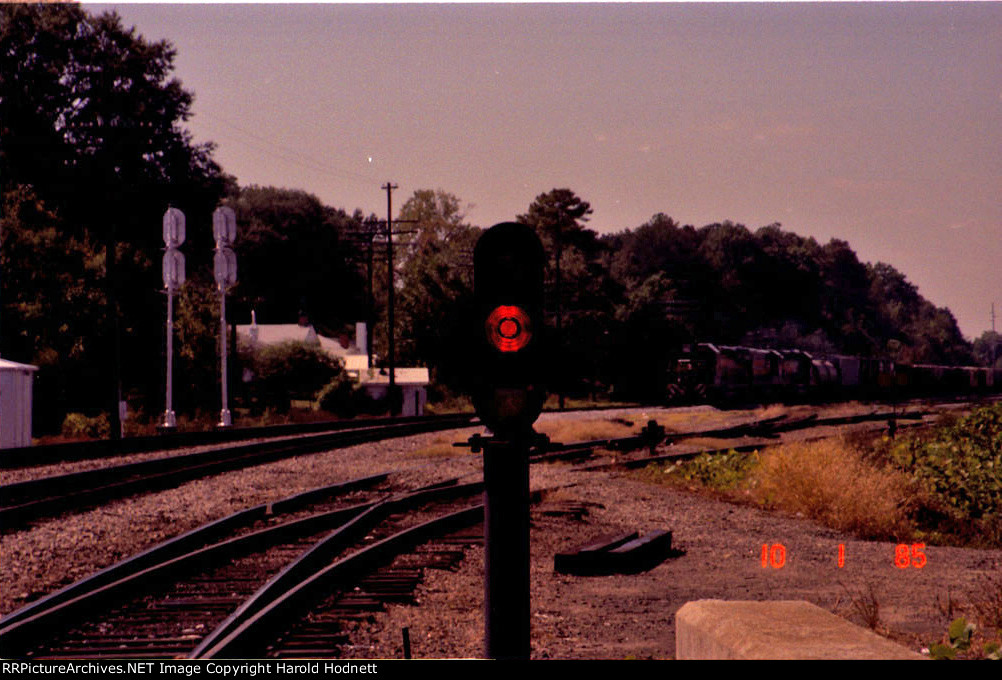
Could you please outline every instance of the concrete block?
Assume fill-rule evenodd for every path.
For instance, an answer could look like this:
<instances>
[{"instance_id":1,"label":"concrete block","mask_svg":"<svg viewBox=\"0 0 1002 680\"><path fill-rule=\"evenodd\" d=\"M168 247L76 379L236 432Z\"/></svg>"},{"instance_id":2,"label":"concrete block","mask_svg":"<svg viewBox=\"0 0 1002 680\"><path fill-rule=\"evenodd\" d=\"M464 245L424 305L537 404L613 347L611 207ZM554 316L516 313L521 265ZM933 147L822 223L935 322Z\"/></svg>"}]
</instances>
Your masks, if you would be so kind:
<instances>
[{"instance_id":1,"label":"concrete block","mask_svg":"<svg viewBox=\"0 0 1002 680\"><path fill-rule=\"evenodd\" d=\"M923 656L805 601L742 601L700 600L685 604L676 614L676 659L828 659L906 659L921 660Z\"/></svg>"}]
</instances>

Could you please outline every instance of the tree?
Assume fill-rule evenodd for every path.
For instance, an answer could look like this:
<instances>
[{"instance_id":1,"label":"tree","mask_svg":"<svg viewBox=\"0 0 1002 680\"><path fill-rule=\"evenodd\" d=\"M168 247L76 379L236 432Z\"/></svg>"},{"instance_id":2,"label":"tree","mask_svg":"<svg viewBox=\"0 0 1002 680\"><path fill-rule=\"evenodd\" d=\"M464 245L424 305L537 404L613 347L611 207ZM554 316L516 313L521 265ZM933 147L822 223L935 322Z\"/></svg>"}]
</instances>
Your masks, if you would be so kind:
<instances>
[{"instance_id":1,"label":"tree","mask_svg":"<svg viewBox=\"0 0 1002 680\"><path fill-rule=\"evenodd\" d=\"M189 118L193 95L171 76L177 51L166 41L148 42L132 28L126 29L115 12L91 16L76 4L7 4L0 6L0 140L0 177L6 185L31 185L79 236L83 229L102 241L108 231L126 224L157 225L168 201L192 214L212 210L228 180L211 158L212 144L196 145L181 124ZM159 232L155 227L129 232L129 242L159 248ZM113 204L106 210L95 210L95 201L108 198Z\"/></svg>"},{"instance_id":2,"label":"tree","mask_svg":"<svg viewBox=\"0 0 1002 680\"><path fill-rule=\"evenodd\" d=\"M867 272L870 280L869 297L876 312L876 334L884 344L889 340L897 340L901 345L901 358L920 363L966 364L972 361L971 346L963 337L952 314L947 309L938 309L918 292L917 287L910 283L904 275L889 264L879 262L874 265L868 265Z\"/></svg>"},{"instance_id":3,"label":"tree","mask_svg":"<svg viewBox=\"0 0 1002 680\"><path fill-rule=\"evenodd\" d=\"M238 313L248 321L251 310L256 310L258 321L266 323L296 322L301 312L306 314L320 333L331 335L337 334L343 325L365 318L365 288L357 268L347 262L351 253L344 234L362 229L361 214L351 215L325 205L314 195L302 191L269 187L249 186L230 192L229 202L236 212L239 231L234 247L238 255L239 279L232 292Z\"/></svg>"},{"instance_id":4,"label":"tree","mask_svg":"<svg viewBox=\"0 0 1002 680\"><path fill-rule=\"evenodd\" d=\"M100 326L105 354L89 353L86 360L98 378L88 381L94 403L93 386L117 374L121 362L125 386L147 394L162 383L161 370L150 356L163 334L163 307L157 292L160 287L161 216L169 204L180 208L187 214L189 269L196 269L211 258L211 212L231 181L212 160L212 144L195 144L182 124L188 119L193 98L172 75L176 51L167 41L151 42L124 26L114 12L93 16L75 4L2 4L0 10L0 179L4 195L25 186L58 218L59 242L84 244L104 254L101 260L103 296L91 296L84 313L109 322ZM115 358L120 340L122 346L140 348ZM52 316L46 322L59 326L63 320ZM95 345L100 336L87 336Z\"/></svg>"},{"instance_id":5,"label":"tree","mask_svg":"<svg viewBox=\"0 0 1002 680\"><path fill-rule=\"evenodd\" d=\"M39 366L35 390L36 416L34 420L38 431L58 430L67 411L93 409L92 383L100 378L100 368L106 355L97 341L106 333L108 324L103 287L103 256L89 239L66 236L63 223L28 186L18 186L4 193L0 226L0 323L0 346L5 357Z\"/></svg>"},{"instance_id":6,"label":"tree","mask_svg":"<svg viewBox=\"0 0 1002 680\"><path fill-rule=\"evenodd\" d=\"M318 346L314 347L298 341L289 341L267 346L247 355L247 362L252 365L255 378L255 390L260 406L275 408L282 412L288 412L293 399L314 401L322 389L341 375L343 367L340 361L328 354Z\"/></svg>"},{"instance_id":7,"label":"tree","mask_svg":"<svg viewBox=\"0 0 1002 680\"><path fill-rule=\"evenodd\" d=\"M986 366L992 366L994 358L994 367L1002 369L1002 334L992 331L986 331L973 342L973 352L975 359L979 365Z\"/></svg>"},{"instance_id":8,"label":"tree","mask_svg":"<svg viewBox=\"0 0 1002 680\"><path fill-rule=\"evenodd\" d=\"M399 219L416 221L410 226L416 233L408 239L409 247L401 258L400 275L401 285L397 299L400 327L406 329L398 344L401 361L428 365L432 369L434 383L459 388L467 369L467 340L461 335L473 295L472 252L481 231L466 223L459 199L455 195L439 190L417 190L401 207Z\"/></svg>"},{"instance_id":9,"label":"tree","mask_svg":"<svg viewBox=\"0 0 1002 680\"><path fill-rule=\"evenodd\" d=\"M584 226L592 212L590 205L568 189L563 188L538 195L525 214L519 215L518 221L533 228L540 237L548 257L546 272L546 301L555 330L554 380L562 407L565 389L594 390L594 380L606 358L606 353L593 351L597 347L612 348L606 340L613 320L614 309L623 292L609 275L604 244L597 237L596 233ZM571 384L573 375L578 380L578 385Z\"/></svg>"}]
</instances>

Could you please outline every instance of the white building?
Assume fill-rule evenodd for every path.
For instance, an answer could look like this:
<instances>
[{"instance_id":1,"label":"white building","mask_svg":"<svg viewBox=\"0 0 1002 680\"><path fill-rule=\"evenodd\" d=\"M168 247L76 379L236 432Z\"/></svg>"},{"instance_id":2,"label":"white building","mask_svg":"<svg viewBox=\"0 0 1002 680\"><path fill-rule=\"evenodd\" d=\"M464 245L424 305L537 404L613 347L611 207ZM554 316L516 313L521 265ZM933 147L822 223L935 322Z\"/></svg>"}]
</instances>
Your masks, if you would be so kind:
<instances>
[{"instance_id":1,"label":"white building","mask_svg":"<svg viewBox=\"0 0 1002 680\"><path fill-rule=\"evenodd\" d=\"M31 446L32 424L32 390L34 374L38 369L36 366L18 363L0 358L0 449L27 446Z\"/></svg>"},{"instance_id":2,"label":"white building","mask_svg":"<svg viewBox=\"0 0 1002 680\"><path fill-rule=\"evenodd\" d=\"M289 341L296 341L320 348L330 355L341 360L347 374L358 381L373 399L385 398L389 387L389 375L386 369L369 368L369 358L367 352L367 326L365 322L356 322L354 339L346 336L336 340L319 334L304 317L299 324L257 324L255 315L252 311L252 323L248 325L236 325L238 342L246 343L253 347L261 347ZM422 415L427 401L427 386L430 382L428 368L418 368L396 367L394 373L395 382L402 391L403 401L401 415Z\"/></svg>"},{"instance_id":3,"label":"white building","mask_svg":"<svg viewBox=\"0 0 1002 680\"><path fill-rule=\"evenodd\" d=\"M422 415L427 401L427 386L430 382L429 369L422 367L402 368L396 367L394 371L395 383L402 393L401 416ZM365 388L370 397L377 399L386 397L389 389L389 370L373 368L361 371L359 376L360 382Z\"/></svg>"}]
</instances>

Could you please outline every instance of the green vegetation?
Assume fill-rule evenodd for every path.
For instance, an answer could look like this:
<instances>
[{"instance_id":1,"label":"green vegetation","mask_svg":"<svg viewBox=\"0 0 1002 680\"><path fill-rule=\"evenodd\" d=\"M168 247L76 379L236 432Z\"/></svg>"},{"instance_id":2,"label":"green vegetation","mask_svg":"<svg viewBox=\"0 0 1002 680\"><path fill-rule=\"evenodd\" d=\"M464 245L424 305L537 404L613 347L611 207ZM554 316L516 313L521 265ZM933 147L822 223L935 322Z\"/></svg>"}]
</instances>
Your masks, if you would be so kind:
<instances>
[{"instance_id":1,"label":"green vegetation","mask_svg":"<svg viewBox=\"0 0 1002 680\"><path fill-rule=\"evenodd\" d=\"M318 347L311 347L301 342L291 341L261 348L252 354L248 354L245 362L253 366L257 403L260 408L272 408L282 412L288 411L294 399L313 401L319 392L342 374L342 366L339 362ZM325 397L330 404L330 393Z\"/></svg>"},{"instance_id":2,"label":"green vegetation","mask_svg":"<svg viewBox=\"0 0 1002 680\"><path fill-rule=\"evenodd\" d=\"M87 417L83 413L68 413L62 424L62 435L68 439L103 438L108 436L110 429L110 423L106 413L95 417Z\"/></svg>"},{"instance_id":3,"label":"green vegetation","mask_svg":"<svg viewBox=\"0 0 1002 680\"><path fill-rule=\"evenodd\" d=\"M317 393L316 404L322 410L336 415L343 418L350 418L360 414L376 412L381 405L369 397L367 391L342 371Z\"/></svg>"},{"instance_id":4,"label":"green vegetation","mask_svg":"<svg viewBox=\"0 0 1002 680\"><path fill-rule=\"evenodd\" d=\"M757 453L750 454L740 453L732 450L726 453L713 455L704 453L687 462L669 465L665 467L655 466L650 470L651 475L659 472L664 475L671 475L686 483L693 483L717 491L732 491L738 488L755 466L759 464L759 457Z\"/></svg>"},{"instance_id":5,"label":"green vegetation","mask_svg":"<svg viewBox=\"0 0 1002 680\"><path fill-rule=\"evenodd\" d=\"M834 528L850 531L864 538L902 538L910 536L930 542L995 547L1002 545L1002 405L983 407L924 436L893 441L885 438L875 441L835 439L789 444L751 454L701 455L689 461L670 465L652 465L641 474L649 481L703 489L732 499L813 518Z\"/></svg>"},{"instance_id":6,"label":"green vegetation","mask_svg":"<svg viewBox=\"0 0 1002 680\"><path fill-rule=\"evenodd\" d=\"M909 475L925 500L923 525L931 531L966 536L975 543L980 540L993 545L1002 544L1002 404L977 409L967 416L940 427L929 435L906 438L893 442L883 441L875 454Z\"/></svg>"},{"instance_id":7,"label":"green vegetation","mask_svg":"<svg viewBox=\"0 0 1002 680\"><path fill-rule=\"evenodd\" d=\"M894 443L887 454L898 468L911 472L926 491L943 502L957 517L979 519L1002 513L1002 403L991 407L981 408L951 425L939 429L929 437L908 438Z\"/></svg>"},{"instance_id":8,"label":"green vegetation","mask_svg":"<svg viewBox=\"0 0 1002 680\"><path fill-rule=\"evenodd\" d=\"M983 642L978 650L972 650L974 635L978 628L973 623L969 623L964 616L951 621L947 632L948 642L933 644L929 649L931 658L935 660L950 660L957 659L960 654L967 658L979 658L989 660L1002 660L1002 652L1000 652L1000 644L996 639Z\"/></svg>"}]
</instances>

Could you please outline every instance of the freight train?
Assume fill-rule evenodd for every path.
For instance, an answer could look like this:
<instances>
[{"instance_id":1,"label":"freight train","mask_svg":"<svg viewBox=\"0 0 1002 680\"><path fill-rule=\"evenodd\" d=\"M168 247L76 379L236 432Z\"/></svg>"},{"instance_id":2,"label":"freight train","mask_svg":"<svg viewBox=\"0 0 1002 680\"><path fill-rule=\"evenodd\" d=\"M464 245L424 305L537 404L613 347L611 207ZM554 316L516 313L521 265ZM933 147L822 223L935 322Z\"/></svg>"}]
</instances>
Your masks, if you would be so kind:
<instances>
[{"instance_id":1,"label":"freight train","mask_svg":"<svg viewBox=\"0 0 1002 680\"><path fill-rule=\"evenodd\" d=\"M941 395L962 395L977 396L1002 391L1002 370L983 367L906 364L884 359L837 355L819 356L800 350L781 350L700 343L685 347L670 372L668 383L668 400L672 403L846 399L892 399Z\"/></svg>"}]
</instances>

